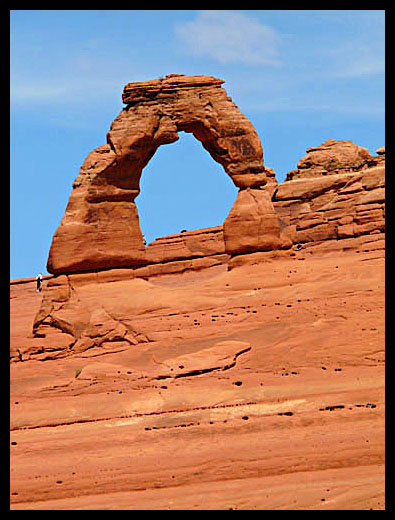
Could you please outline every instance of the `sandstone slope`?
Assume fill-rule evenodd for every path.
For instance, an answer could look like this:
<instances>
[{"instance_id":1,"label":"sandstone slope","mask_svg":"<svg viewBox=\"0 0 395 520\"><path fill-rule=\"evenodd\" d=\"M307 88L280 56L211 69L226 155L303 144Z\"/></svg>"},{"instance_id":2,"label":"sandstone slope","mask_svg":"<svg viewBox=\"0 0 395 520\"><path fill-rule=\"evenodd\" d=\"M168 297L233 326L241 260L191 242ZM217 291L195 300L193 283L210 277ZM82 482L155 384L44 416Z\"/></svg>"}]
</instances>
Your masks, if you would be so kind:
<instances>
[{"instance_id":1,"label":"sandstone slope","mask_svg":"<svg viewBox=\"0 0 395 520\"><path fill-rule=\"evenodd\" d=\"M229 272L224 265L193 272L140 279L88 283L73 289L78 300L93 310L95 334L85 333L71 355L58 356L59 352L47 350L11 364L11 509L384 509L384 261L379 239L373 235L345 250L317 251L310 245L292 257L263 258L267 253L251 254ZM12 287L20 305L14 315L27 303L27 286ZM134 345L135 331L143 337ZM30 322L35 314L31 305Z\"/></svg>"}]
</instances>

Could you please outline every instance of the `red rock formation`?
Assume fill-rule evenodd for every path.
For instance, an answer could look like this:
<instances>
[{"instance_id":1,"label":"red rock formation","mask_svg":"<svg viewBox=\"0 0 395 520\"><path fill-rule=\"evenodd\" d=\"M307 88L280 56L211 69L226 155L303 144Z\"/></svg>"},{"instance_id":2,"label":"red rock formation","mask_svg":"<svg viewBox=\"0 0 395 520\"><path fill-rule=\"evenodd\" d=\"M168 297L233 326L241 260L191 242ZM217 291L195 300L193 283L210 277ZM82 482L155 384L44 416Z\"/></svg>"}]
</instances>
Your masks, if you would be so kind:
<instances>
[{"instance_id":1,"label":"red rock formation","mask_svg":"<svg viewBox=\"0 0 395 520\"><path fill-rule=\"evenodd\" d=\"M331 241L333 249L356 247L345 240L372 234L376 235L375 247L384 248L383 233L385 229L385 149L379 149L379 155L375 157L351 142L330 140L318 147L309 149L307 156L298 163L299 169L275 189L270 200L271 191L266 185L261 189L248 188L241 189L223 226L181 233L158 239L148 246L144 252L146 265L92 272L70 274L56 277L49 281L41 306L34 321L34 333L37 339L48 336L47 340L28 344L23 350L26 355L47 352L47 345L57 346L57 357L79 350L89 349L109 340L103 332L94 337L93 331L104 330L101 321L86 301L75 295L74 287L120 280L130 280L186 272L198 271L227 265L229 269L251 261L248 257L230 258L241 254L254 253L253 260L261 258L257 252L266 252L274 258L276 250L286 250L288 255L292 254L291 247L295 243L320 245ZM110 338L112 330L116 331L115 340L127 341L132 344L147 340L146 331L139 331L131 323L128 330L118 325L107 316L105 320ZM72 212L66 212L65 221L73 216Z\"/></svg>"},{"instance_id":2,"label":"red rock formation","mask_svg":"<svg viewBox=\"0 0 395 520\"><path fill-rule=\"evenodd\" d=\"M225 254L225 245L223 235L223 226L218 226L213 228L201 229L193 231L186 231L179 234L162 237L149 244L146 250L146 255L147 261L151 264L202 257L208 257L214 255L221 255Z\"/></svg>"},{"instance_id":3,"label":"red rock formation","mask_svg":"<svg viewBox=\"0 0 395 520\"><path fill-rule=\"evenodd\" d=\"M224 233L225 249L228 254L235 254L258 251L266 251L275 250L284 246L289 248L292 244L290 241L284 241L280 236L280 225L278 217L274 209L269 193L264 190L256 190L248 188L239 192L236 201L224 223Z\"/></svg>"},{"instance_id":4,"label":"red rock formation","mask_svg":"<svg viewBox=\"0 0 395 520\"><path fill-rule=\"evenodd\" d=\"M336 240L374 233L382 233L385 229L385 149L381 149L378 157L371 156L367 150L356 145L350 141L340 141L328 140L321 146L307 149L308 154L298 163L298 169L288 174L285 182L279 185L273 196L273 205L282 222L288 227L284 230L294 243L318 242L331 239Z\"/></svg>"},{"instance_id":5,"label":"red rock formation","mask_svg":"<svg viewBox=\"0 0 395 520\"><path fill-rule=\"evenodd\" d=\"M224 225L162 237L140 251L136 234L127 244L134 248L135 264L132 268L121 242L127 219L124 209L132 203L138 184L125 185L133 178L111 176L118 168L109 144L89 155L77 180L62 224L54 237L50 258L71 271L44 277L42 294L35 293L34 278L11 282L11 392L11 509L167 509L347 509L385 509L384 494L385 434L384 349L385 149L379 149L375 157L350 142L329 141L309 152L282 184L275 186L273 173L262 187L243 186ZM141 102L154 105L188 94L190 78L170 77L166 89L160 81L126 87L124 97L132 107L142 111ZM87 239L107 269L97 269L83 242ZM202 79L198 89L221 89ZM64 241L67 237L76 239L67 251ZM137 250L145 264L137 266ZM175 135L163 129L162 137ZM290 247L300 241L302 248Z\"/></svg>"},{"instance_id":6,"label":"red rock formation","mask_svg":"<svg viewBox=\"0 0 395 520\"><path fill-rule=\"evenodd\" d=\"M47 268L50 273L74 272L115 267L143 265L148 261L139 224L137 208L134 201L139 192L142 171L154 154L159 146L177 141L179 131L191 132L216 161L222 165L238 188L258 188L268 183L274 184L273 171L264 169L262 148L258 135L250 122L239 110L221 86L222 80L209 76L193 76L171 75L161 79L125 85L123 100L126 106L112 124L107 136L107 143L90 153L85 161L75 182L64 217L53 238Z\"/></svg>"},{"instance_id":7,"label":"red rock formation","mask_svg":"<svg viewBox=\"0 0 395 520\"><path fill-rule=\"evenodd\" d=\"M306 150L307 154L298 163L298 169L288 173L286 180L301 178L314 177L356 171L366 168L368 163L372 158L368 150L355 144L350 141L337 141L333 139L329 139L321 145L316 147L311 147Z\"/></svg>"}]
</instances>

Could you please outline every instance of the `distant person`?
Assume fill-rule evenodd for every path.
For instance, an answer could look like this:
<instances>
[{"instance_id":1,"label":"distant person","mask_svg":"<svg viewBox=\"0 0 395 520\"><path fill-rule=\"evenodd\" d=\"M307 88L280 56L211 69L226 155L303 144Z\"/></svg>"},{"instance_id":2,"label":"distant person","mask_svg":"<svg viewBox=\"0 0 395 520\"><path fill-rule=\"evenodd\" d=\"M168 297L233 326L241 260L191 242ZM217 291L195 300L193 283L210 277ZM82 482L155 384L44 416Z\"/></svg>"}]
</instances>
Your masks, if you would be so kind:
<instances>
[{"instance_id":1,"label":"distant person","mask_svg":"<svg viewBox=\"0 0 395 520\"><path fill-rule=\"evenodd\" d=\"M39 293L41 292L42 288L42 278L43 278L41 273L39 273L36 277L36 292Z\"/></svg>"}]
</instances>

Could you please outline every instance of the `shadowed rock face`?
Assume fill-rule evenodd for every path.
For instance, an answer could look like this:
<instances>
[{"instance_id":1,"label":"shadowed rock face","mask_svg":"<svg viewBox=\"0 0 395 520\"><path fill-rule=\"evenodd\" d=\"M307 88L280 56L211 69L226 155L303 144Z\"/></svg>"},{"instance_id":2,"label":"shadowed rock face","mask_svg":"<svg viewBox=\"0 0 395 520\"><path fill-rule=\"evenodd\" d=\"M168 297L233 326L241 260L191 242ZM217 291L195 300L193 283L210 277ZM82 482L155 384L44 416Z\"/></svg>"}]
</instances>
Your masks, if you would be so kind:
<instances>
[{"instance_id":1,"label":"shadowed rock face","mask_svg":"<svg viewBox=\"0 0 395 520\"><path fill-rule=\"evenodd\" d=\"M215 161L222 165L237 187L257 189L269 183L276 183L273 170L264 168L261 142L252 124L239 110L222 87L223 80L208 76L193 76L171 75L161 79L126 85L122 96L125 107L113 122L107 136L107 143L92 151L85 160L75 181L66 211L61 223L53 238L47 266L50 273L73 272L104 268L141 265L148 262L139 223L137 208L134 201L140 190L140 179L143 170L160 145L176 142L180 131L192 133L199 140Z\"/></svg>"}]
</instances>

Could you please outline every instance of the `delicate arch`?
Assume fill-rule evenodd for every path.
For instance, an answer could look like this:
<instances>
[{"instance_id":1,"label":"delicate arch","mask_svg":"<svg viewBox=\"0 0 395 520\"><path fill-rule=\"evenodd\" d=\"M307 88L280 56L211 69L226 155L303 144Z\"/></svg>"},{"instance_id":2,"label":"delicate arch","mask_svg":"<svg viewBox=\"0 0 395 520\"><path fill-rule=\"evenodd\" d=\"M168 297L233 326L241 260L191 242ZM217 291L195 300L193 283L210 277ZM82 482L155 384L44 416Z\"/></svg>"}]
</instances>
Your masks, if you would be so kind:
<instances>
[{"instance_id":1,"label":"delicate arch","mask_svg":"<svg viewBox=\"0 0 395 520\"><path fill-rule=\"evenodd\" d=\"M123 92L125 107L113 122L107 136L107 144L96 149L88 155L75 182L64 217L53 238L47 266L49 272L55 273L146 264L145 249L139 223L137 209L134 201L140 190L140 181L143 170L160 145L176 142L180 131L190 132L199 140L214 160L221 164L238 189L263 187L268 181L275 182L272 171L264 169L261 143L253 126L232 101L222 87L223 80L208 76L193 76L171 75L161 79L126 85Z\"/></svg>"}]
</instances>

